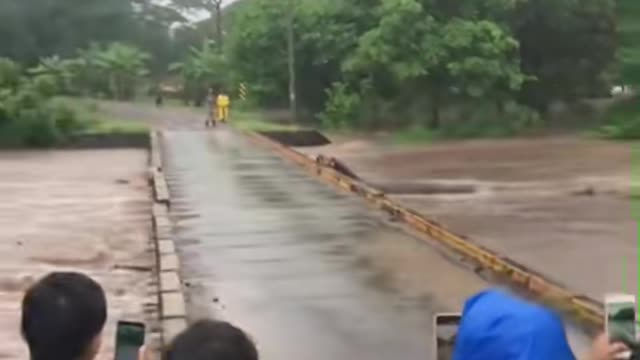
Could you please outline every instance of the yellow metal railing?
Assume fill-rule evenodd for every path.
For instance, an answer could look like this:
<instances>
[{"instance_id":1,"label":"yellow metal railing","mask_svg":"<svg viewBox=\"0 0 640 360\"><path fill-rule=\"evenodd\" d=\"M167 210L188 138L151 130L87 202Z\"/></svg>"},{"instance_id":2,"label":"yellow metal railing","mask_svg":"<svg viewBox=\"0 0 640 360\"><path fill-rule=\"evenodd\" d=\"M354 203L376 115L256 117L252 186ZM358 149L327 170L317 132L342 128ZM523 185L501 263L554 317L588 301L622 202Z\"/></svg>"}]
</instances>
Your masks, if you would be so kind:
<instances>
[{"instance_id":1,"label":"yellow metal railing","mask_svg":"<svg viewBox=\"0 0 640 360\"><path fill-rule=\"evenodd\" d=\"M455 234L442 225L427 218L415 211L404 207L388 198L385 194L361 181L349 177L334 168L335 160L321 156L316 159L311 158L293 149L260 134L250 133L249 137L256 143L271 149L284 158L304 168L318 178L341 189L358 195L366 199L369 204L388 213L416 230L423 240L436 243L460 255L483 270L487 270L499 281L505 281L517 290L523 290L538 301L546 304L569 316L589 331L600 331L604 323L604 312L602 303L573 292L562 285L508 258L474 243L466 237Z\"/></svg>"}]
</instances>

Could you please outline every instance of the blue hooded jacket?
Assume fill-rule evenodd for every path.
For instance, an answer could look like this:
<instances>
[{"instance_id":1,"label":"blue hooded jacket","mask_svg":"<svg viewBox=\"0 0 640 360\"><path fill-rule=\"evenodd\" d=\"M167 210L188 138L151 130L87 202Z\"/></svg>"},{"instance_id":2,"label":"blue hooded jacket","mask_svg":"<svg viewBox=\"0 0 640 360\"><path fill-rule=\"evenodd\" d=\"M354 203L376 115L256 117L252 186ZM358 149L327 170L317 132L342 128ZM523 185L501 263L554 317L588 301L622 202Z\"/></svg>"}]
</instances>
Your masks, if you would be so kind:
<instances>
[{"instance_id":1,"label":"blue hooded jacket","mask_svg":"<svg viewBox=\"0 0 640 360\"><path fill-rule=\"evenodd\" d=\"M560 318L553 312L541 306L530 303L499 290L486 290L472 297L465 304L455 346L453 360L576 360L568 343L564 327Z\"/></svg>"}]
</instances>

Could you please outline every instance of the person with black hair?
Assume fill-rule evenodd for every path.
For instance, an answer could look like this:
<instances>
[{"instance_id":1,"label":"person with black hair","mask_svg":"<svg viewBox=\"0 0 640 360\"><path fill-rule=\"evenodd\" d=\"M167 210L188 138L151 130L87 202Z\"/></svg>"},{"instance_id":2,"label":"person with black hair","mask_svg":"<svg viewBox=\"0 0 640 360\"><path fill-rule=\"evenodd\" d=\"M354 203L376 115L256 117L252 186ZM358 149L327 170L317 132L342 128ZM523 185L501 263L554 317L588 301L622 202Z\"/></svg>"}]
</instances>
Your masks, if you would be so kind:
<instances>
[{"instance_id":1,"label":"person with black hair","mask_svg":"<svg viewBox=\"0 0 640 360\"><path fill-rule=\"evenodd\" d=\"M207 117L205 121L205 127L212 127L216 125L216 97L214 87L210 86L207 93L206 102L208 108L208 112Z\"/></svg>"},{"instance_id":2,"label":"person with black hair","mask_svg":"<svg viewBox=\"0 0 640 360\"><path fill-rule=\"evenodd\" d=\"M200 320L190 326L176 337L163 352L162 360L257 360L259 359L257 350L252 340L240 329L226 322L211 320Z\"/></svg>"},{"instance_id":3,"label":"person with black hair","mask_svg":"<svg viewBox=\"0 0 640 360\"><path fill-rule=\"evenodd\" d=\"M44 277L28 289L23 298L22 307L21 332L28 346L31 360L92 360L96 355L101 343L101 335L107 316L107 305L104 291L99 284L87 276L79 273L67 272L54 272Z\"/></svg>"}]
</instances>

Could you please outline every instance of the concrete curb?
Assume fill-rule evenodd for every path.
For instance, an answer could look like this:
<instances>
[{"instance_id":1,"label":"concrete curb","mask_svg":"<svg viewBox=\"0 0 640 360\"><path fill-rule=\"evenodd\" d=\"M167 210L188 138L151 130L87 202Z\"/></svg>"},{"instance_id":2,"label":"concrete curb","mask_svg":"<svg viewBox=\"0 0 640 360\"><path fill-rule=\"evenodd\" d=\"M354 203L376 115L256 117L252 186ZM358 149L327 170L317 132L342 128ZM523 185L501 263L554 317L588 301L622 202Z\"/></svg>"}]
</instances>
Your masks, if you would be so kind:
<instances>
[{"instance_id":1,"label":"concrete curb","mask_svg":"<svg viewBox=\"0 0 640 360\"><path fill-rule=\"evenodd\" d=\"M180 265L172 235L172 226L169 215L170 197L163 169L161 149L161 133L153 131L150 136L151 150L151 164L150 175L153 188L154 202L152 211L154 248L156 263L156 270L158 285L159 320L161 324L162 342L163 346L167 345L179 332L186 328L186 306L179 273Z\"/></svg>"}]
</instances>

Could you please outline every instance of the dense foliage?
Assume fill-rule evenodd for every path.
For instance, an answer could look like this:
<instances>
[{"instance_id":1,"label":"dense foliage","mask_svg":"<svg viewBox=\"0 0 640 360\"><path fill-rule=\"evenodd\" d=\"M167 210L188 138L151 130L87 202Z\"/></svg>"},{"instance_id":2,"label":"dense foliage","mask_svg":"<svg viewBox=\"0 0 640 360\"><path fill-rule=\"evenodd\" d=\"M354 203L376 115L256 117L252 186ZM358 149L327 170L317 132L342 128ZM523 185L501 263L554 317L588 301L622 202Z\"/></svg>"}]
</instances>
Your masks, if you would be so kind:
<instances>
[{"instance_id":1,"label":"dense foliage","mask_svg":"<svg viewBox=\"0 0 640 360\"><path fill-rule=\"evenodd\" d=\"M150 56L133 46L115 42L105 46L93 44L86 49L79 50L76 57L62 58L55 56L42 58L35 66L25 69L16 62L7 58L0 58L0 146L49 146L65 140L75 132L79 131L86 122L78 121L76 113L64 103L51 100L57 95L68 95L106 97L118 100L129 100L133 98L138 87L138 81L149 73L146 65Z\"/></svg>"},{"instance_id":2,"label":"dense foliage","mask_svg":"<svg viewBox=\"0 0 640 360\"><path fill-rule=\"evenodd\" d=\"M81 127L74 111L63 104L51 100L53 94L58 92L58 84L50 74L39 74L35 76L24 76L20 67L14 62L4 58L0 58L0 146L50 146L63 140Z\"/></svg>"},{"instance_id":3,"label":"dense foliage","mask_svg":"<svg viewBox=\"0 0 640 360\"><path fill-rule=\"evenodd\" d=\"M170 65L170 71L179 73L181 77L184 89L183 94L185 102L200 106L202 101L206 95L209 87L214 86L221 88L228 86L231 82L230 77L229 66L224 55L214 46L213 42L205 41L200 48L196 47L192 47L188 56L183 62L178 62Z\"/></svg>"},{"instance_id":4,"label":"dense foliage","mask_svg":"<svg viewBox=\"0 0 640 360\"><path fill-rule=\"evenodd\" d=\"M320 119L338 126L371 126L423 125L437 130L457 121L502 121L508 115L532 124L537 123L536 112L545 115L552 103L558 101L571 102L578 99L606 94L614 77L616 42L615 6L611 0L299 0L292 9L286 1L253 0L241 2L235 9L227 40L227 55L237 78L248 83L252 93L265 105L284 105L287 98L286 16L289 11L295 12L296 54L299 98L303 107L314 113L321 113Z\"/></svg>"},{"instance_id":5,"label":"dense foliage","mask_svg":"<svg viewBox=\"0 0 640 360\"><path fill-rule=\"evenodd\" d=\"M640 23L638 20L640 17L640 2L633 0L617 0L617 6L619 41L620 48L618 53L620 62L620 76L617 83L631 85L640 85Z\"/></svg>"},{"instance_id":6,"label":"dense foliage","mask_svg":"<svg viewBox=\"0 0 640 360\"><path fill-rule=\"evenodd\" d=\"M132 99L143 81L153 89L161 82L182 86L184 100L199 106L209 85L220 87L233 94L241 83L246 84L250 100L264 106L282 107L288 105L287 17L293 13L298 102L306 118L333 127L393 128L402 127L471 134L477 129L499 128L508 133L543 125L556 102L571 104L586 98L608 96L611 84L637 84L640 80L640 53L637 45L639 4L632 0L241 0L224 8L224 0L3 0L0 13L0 34L3 40L0 55L21 63L21 75L25 75L44 93L55 91L72 95L97 96L123 100ZM209 18L193 24L186 19L192 14L209 14Z\"/></svg>"},{"instance_id":7,"label":"dense foliage","mask_svg":"<svg viewBox=\"0 0 640 360\"><path fill-rule=\"evenodd\" d=\"M41 58L57 56L61 58L75 57L78 49L87 48L93 43L102 44L117 42L131 44L152 55L149 65L152 72L164 76L167 64L179 60L181 51L201 41L201 36L194 35L186 29L172 37L172 30L187 22L186 18L173 7L160 5L157 1L141 0L3 0L0 6L0 37L2 41L0 48L0 57L7 57L29 66L36 65Z\"/></svg>"},{"instance_id":8,"label":"dense foliage","mask_svg":"<svg viewBox=\"0 0 640 360\"><path fill-rule=\"evenodd\" d=\"M52 90L58 94L101 97L119 100L129 100L134 97L140 80L148 74L147 63L150 57L148 54L133 46L115 42L104 46L93 44L86 49L78 49L77 56L63 59L57 56L42 58L37 66L28 69L27 73L33 77L34 81L52 84Z\"/></svg>"}]
</instances>

